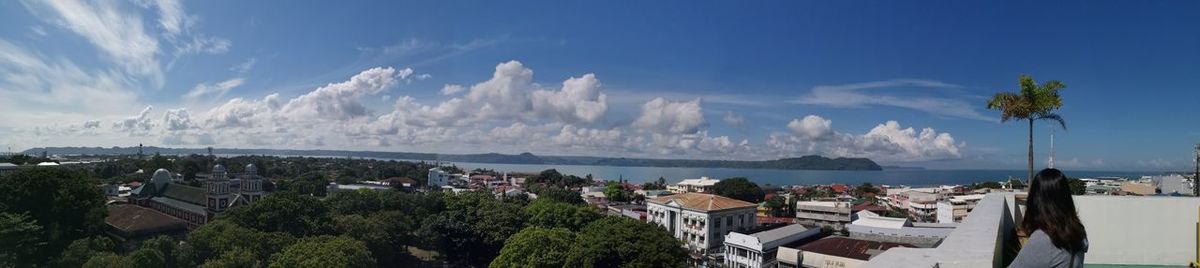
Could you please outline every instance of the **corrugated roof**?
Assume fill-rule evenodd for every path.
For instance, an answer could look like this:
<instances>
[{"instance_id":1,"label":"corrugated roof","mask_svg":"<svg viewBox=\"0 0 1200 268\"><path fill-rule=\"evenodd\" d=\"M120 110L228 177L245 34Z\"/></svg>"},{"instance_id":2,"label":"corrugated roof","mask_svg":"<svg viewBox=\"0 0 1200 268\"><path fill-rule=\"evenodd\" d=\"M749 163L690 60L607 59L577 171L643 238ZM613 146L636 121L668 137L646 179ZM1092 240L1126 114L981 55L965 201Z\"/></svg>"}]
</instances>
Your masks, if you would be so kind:
<instances>
[{"instance_id":1,"label":"corrugated roof","mask_svg":"<svg viewBox=\"0 0 1200 268\"><path fill-rule=\"evenodd\" d=\"M766 244L803 232L809 229L799 224L793 224L785 226L771 229L751 234L749 235L758 238L760 243Z\"/></svg>"},{"instance_id":2,"label":"corrugated roof","mask_svg":"<svg viewBox=\"0 0 1200 268\"><path fill-rule=\"evenodd\" d=\"M648 202L665 205L671 202L675 202L684 208L702 211L715 211L739 208L757 207L756 204L717 195L700 193L689 192L680 194L665 196L661 196L650 200Z\"/></svg>"},{"instance_id":3,"label":"corrugated roof","mask_svg":"<svg viewBox=\"0 0 1200 268\"><path fill-rule=\"evenodd\" d=\"M915 248L915 246L908 244L871 241L846 238L842 237L831 236L807 244L798 248L801 251L813 252L827 255L843 257L866 261L875 255L894 247L906 247Z\"/></svg>"},{"instance_id":4,"label":"corrugated roof","mask_svg":"<svg viewBox=\"0 0 1200 268\"><path fill-rule=\"evenodd\" d=\"M194 187L182 184L170 183L165 188L161 196L203 206L207 204L207 192L205 188Z\"/></svg>"},{"instance_id":5,"label":"corrugated roof","mask_svg":"<svg viewBox=\"0 0 1200 268\"><path fill-rule=\"evenodd\" d=\"M189 211L192 212L202 214L206 213L206 207L202 206L166 197L154 197L150 199L168 206Z\"/></svg>"},{"instance_id":6,"label":"corrugated roof","mask_svg":"<svg viewBox=\"0 0 1200 268\"><path fill-rule=\"evenodd\" d=\"M186 229L187 223L179 219L148 208L132 205L119 205L109 207L108 215L105 219L105 223L115 229L127 236L139 235L160 232L181 231Z\"/></svg>"}]
</instances>

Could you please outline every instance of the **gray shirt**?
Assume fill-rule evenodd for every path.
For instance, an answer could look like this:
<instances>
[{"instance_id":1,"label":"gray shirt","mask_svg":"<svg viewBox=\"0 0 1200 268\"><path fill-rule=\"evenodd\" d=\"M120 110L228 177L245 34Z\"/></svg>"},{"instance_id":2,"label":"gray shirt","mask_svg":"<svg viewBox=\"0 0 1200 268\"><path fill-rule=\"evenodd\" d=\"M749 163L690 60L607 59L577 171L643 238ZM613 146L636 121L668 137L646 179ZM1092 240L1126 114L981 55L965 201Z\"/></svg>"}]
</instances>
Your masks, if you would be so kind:
<instances>
[{"instance_id":1,"label":"gray shirt","mask_svg":"<svg viewBox=\"0 0 1200 268\"><path fill-rule=\"evenodd\" d=\"M1048 267L1061 268L1071 267L1069 262L1074 262L1073 267L1083 267L1084 255L1087 252L1088 244L1085 239L1082 250L1074 254L1066 249L1061 249L1054 246L1049 236L1040 229L1032 233L1018 254L1015 260L1008 266L1021 268L1028 267Z\"/></svg>"}]
</instances>

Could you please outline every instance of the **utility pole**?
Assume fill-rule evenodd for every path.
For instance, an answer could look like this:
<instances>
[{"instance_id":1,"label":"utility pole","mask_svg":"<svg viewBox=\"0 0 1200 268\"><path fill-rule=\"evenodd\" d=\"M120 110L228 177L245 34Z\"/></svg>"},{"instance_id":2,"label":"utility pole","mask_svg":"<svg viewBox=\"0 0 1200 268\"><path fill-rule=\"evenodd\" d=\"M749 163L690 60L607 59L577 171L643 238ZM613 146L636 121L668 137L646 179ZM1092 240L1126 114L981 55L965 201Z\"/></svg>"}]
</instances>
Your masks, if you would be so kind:
<instances>
[{"instance_id":1,"label":"utility pole","mask_svg":"<svg viewBox=\"0 0 1200 268\"><path fill-rule=\"evenodd\" d=\"M1194 152L1195 156L1195 172L1193 178L1193 196L1200 196L1200 143L1196 143L1195 150Z\"/></svg>"},{"instance_id":2,"label":"utility pole","mask_svg":"<svg viewBox=\"0 0 1200 268\"><path fill-rule=\"evenodd\" d=\"M1053 129L1051 129L1050 140L1050 153L1048 161L1048 167L1050 168L1054 168L1054 159L1055 155L1054 146L1054 136Z\"/></svg>"}]
</instances>

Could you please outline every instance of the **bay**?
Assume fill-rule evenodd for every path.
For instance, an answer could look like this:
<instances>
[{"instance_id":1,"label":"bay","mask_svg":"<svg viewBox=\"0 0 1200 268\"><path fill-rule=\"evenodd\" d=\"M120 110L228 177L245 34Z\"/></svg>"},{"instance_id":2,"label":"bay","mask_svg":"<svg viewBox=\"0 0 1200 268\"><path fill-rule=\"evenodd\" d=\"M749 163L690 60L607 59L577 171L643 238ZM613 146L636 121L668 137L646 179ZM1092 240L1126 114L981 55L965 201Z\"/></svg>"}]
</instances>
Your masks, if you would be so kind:
<instances>
[{"instance_id":1,"label":"bay","mask_svg":"<svg viewBox=\"0 0 1200 268\"><path fill-rule=\"evenodd\" d=\"M597 179L612 180L623 179L632 183L640 183L654 181L661 177L665 178L670 184L686 179L698 178L703 176L716 179L732 177L745 177L758 184L791 185L830 184L834 183L849 184L859 184L927 186L966 184L989 181L1003 181L1009 178L1024 178L1027 174L1027 170L952 170L930 169L901 169L874 171L808 170L751 169L719 168L637 167L613 166L502 164L486 163L448 162L466 170L478 168L491 169L500 172L521 172L534 173L549 169L557 169L560 173L581 176L590 174ZM1159 175L1163 172L1119 171L1088 171L1063 169L1064 173L1073 178L1106 177L1138 178L1144 175Z\"/></svg>"}]
</instances>

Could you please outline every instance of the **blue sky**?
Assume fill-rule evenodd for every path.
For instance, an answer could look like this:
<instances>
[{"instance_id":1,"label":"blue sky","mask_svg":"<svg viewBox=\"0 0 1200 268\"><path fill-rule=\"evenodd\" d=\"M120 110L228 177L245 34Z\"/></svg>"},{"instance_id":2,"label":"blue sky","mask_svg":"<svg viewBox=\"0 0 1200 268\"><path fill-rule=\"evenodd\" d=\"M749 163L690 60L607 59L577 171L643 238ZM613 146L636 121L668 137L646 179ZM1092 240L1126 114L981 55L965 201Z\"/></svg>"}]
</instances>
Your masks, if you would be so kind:
<instances>
[{"instance_id":1,"label":"blue sky","mask_svg":"<svg viewBox=\"0 0 1200 268\"><path fill-rule=\"evenodd\" d=\"M655 1L651 3L463 2L453 4L389 2L322 3L202 1L165 1L0 2L0 113L0 144L17 150L41 146L127 146L139 144L180 147L305 148L468 153L493 152L669 158L762 159L804 155L868 157L887 164L939 168L1004 169L1024 167L1025 129L1022 123L999 124L998 112L983 110L985 99L999 90L1014 90L1019 74L1065 81L1063 114L1070 129L1056 130L1057 166L1078 169L1169 170L1191 167L1191 145L1200 141L1200 128L1191 117L1200 113L1200 32L1199 3L1184 1L1126 2L783 2L744 3ZM1044 164L1051 125L1040 122L1036 128L1038 162Z\"/></svg>"}]
</instances>

